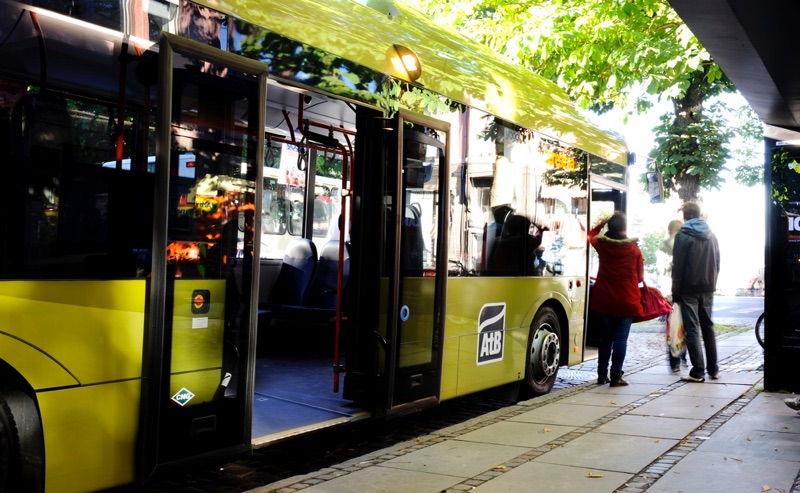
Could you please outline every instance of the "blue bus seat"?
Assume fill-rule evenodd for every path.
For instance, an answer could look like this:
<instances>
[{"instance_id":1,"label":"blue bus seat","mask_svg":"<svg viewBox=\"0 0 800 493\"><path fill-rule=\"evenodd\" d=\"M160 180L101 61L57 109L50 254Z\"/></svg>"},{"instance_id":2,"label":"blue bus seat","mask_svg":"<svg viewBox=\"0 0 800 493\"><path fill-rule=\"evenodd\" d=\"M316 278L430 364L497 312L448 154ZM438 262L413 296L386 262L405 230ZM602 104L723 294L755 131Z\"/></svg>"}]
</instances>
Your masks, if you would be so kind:
<instances>
[{"instance_id":1,"label":"blue bus seat","mask_svg":"<svg viewBox=\"0 0 800 493\"><path fill-rule=\"evenodd\" d=\"M339 259L339 240L329 240L320 250L320 255L316 263L316 267L302 301L298 303L297 296L288 297L286 292L280 295L272 296L277 290L282 289L281 274L275 284L269 297L269 302L259 307L259 327L264 330L272 326L312 327L331 327L335 320L336 312L337 290ZM343 272L343 285L345 288L349 274L349 246L346 242L345 246ZM286 266L284 261L281 272Z\"/></svg>"},{"instance_id":2,"label":"blue bus seat","mask_svg":"<svg viewBox=\"0 0 800 493\"><path fill-rule=\"evenodd\" d=\"M329 310L335 310L336 306L339 260L339 248L340 242L336 240L330 240L321 248L316 272L312 280L303 305L310 308L317 308ZM345 244L343 263L343 286L347 286L347 279L349 275L349 252Z\"/></svg>"},{"instance_id":3,"label":"blue bus seat","mask_svg":"<svg viewBox=\"0 0 800 493\"><path fill-rule=\"evenodd\" d=\"M302 306L312 279L317 269L317 254L316 247L310 239L298 238L290 242L285 252L281 268L275 283L267 299L267 306L277 305Z\"/></svg>"}]
</instances>

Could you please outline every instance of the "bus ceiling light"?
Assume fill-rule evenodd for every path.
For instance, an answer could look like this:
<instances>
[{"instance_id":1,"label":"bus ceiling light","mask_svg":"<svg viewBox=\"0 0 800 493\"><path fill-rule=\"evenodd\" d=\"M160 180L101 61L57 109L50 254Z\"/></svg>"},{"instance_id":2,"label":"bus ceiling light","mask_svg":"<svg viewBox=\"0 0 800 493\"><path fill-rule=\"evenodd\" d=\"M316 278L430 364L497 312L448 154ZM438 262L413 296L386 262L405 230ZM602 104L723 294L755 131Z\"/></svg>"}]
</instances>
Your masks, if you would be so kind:
<instances>
[{"instance_id":1,"label":"bus ceiling light","mask_svg":"<svg viewBox=\"0 0 800 493\"><path fill-rule=\"evenodd\" d=\"M420 63L416 54L411 50L405 46L394 44L389 50L388 54L392 64L396 72L401 75L405 74L405 78L410 82L414 82L420 77L422 72Z\"/></svg>"}]
</instances>

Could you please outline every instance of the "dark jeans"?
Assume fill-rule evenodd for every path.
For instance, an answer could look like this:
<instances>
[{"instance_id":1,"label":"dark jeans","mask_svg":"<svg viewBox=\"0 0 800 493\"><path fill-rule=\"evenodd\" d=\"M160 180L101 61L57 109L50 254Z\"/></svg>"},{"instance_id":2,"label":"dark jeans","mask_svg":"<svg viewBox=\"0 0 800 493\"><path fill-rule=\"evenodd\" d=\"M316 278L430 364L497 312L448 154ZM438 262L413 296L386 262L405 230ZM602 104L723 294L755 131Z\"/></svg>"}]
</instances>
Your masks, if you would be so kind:
<instances>
[{"instance_id":1,"label":"dark jeans","mask_svg":"<svg viewBox=\"0 0 800 493\"><path fill-rule=\"evenodd\" d=\"M712 377L718 373L717 349L713 322L711 318L713 303L713 292L708 293L687 294L681 295L681 312L683 320L687 350L692 366L689 374L694 377L703 377L706 372ZM704 355L705 348L705 361Z\"/></svg>"},{"instance_id":2,"label":"dark jeans","mask_svg":"<svg viewBox=\"0 0 800 493\"><path fill-rule=\"evenodd\" d=\"M627 349L627 342L631 325L633 321L633 317L615 317L597 313L596 316L597 323L601 325L601 340L598 353L598 377L602 378L609 374L608 371L609 359L611 362L610 378L613 380L620 378L623 373L623 365Z\"/></svg>"},{"instance_id":3,"label":"dark jeans","mask_svg":"<svg viewBox=\"0 0 800 493\"><path fill-rule=\"evenodd\" d=\"M667 353L669 365L672 370L679 370L681 363L688 365L687 360L687 353L685 350L679 358L673 356L671 350L667 347Z\"/></svg>"}]
</instances>

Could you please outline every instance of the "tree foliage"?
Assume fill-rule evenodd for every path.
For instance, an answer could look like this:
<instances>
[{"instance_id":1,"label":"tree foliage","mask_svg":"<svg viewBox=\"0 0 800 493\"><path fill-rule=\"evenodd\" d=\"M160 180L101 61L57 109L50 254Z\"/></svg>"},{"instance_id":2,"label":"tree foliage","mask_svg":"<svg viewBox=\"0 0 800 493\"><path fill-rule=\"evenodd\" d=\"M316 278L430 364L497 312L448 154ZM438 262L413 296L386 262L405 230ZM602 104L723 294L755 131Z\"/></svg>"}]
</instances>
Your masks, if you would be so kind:
<instances>
[{"instance_id":1,"label":"tree foliage","mask_svg":"<svg viewBox=\"0 0 800 493\"><path fill-rule=\"evenodd\" d=\"M554 0L466 0L445 2L440 0L404 0L407 4L433 16L442 24L452 26L461 33L484 43L510 59L556 82L582 107L601 113L613 107L642 112L652 107L653 97L672 100L673 110L657 129L658 143L651 154L669 184L669 191L676 191L683 200L695 199L702 188L716 188L720 182L716 177L724 167L731 151L726 150L732 134L722 125L719 114L705 110L704 103L720 93L736 91L734 87L711 57L672 9L667 0ZM761 132L757 124L749 124L748 131Z\"/></svg>"}]
</instances>

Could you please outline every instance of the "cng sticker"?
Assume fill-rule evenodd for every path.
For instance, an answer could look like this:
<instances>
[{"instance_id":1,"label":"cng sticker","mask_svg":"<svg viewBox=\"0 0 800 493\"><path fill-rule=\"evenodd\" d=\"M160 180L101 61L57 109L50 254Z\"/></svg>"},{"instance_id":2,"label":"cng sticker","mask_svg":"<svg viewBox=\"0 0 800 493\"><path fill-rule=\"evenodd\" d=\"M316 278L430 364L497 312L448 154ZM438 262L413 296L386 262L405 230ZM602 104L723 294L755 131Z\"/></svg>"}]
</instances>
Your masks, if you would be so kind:
<instances>
[{"instance_id":1,"label":"cng sticker","mask_svg":"<svg viewBox=\"0 0 800 493\"><path fill-rule=\"evenodd\" d=\"M195 395L192 392L185 388L183 388L170 398L182 407L189 402Z\"/></svg>"},{"instance_id":2,"label":"cng sticker","mask_svg":"<svg viewBox=\"0 0 800 493\"><path fill-rule=\"evenodd\" d=\"M191 305L191 312L194 314L204 314L209 312L210 308L210 290L194 290L192 294Z\"/></svg>"},{"instance_id":3,"label":"cng sticker","mask_svg":"<svg viewBox=\"0 0 800 493\"><path fill-rule=\"evenodd\" d=\"M478 321L477 360L477 365L500 361L503 359L504 338L505 334L504 327L505 323L506 303L490 303L484 305L481 309Z\"/></svg>"}]
</instances>

